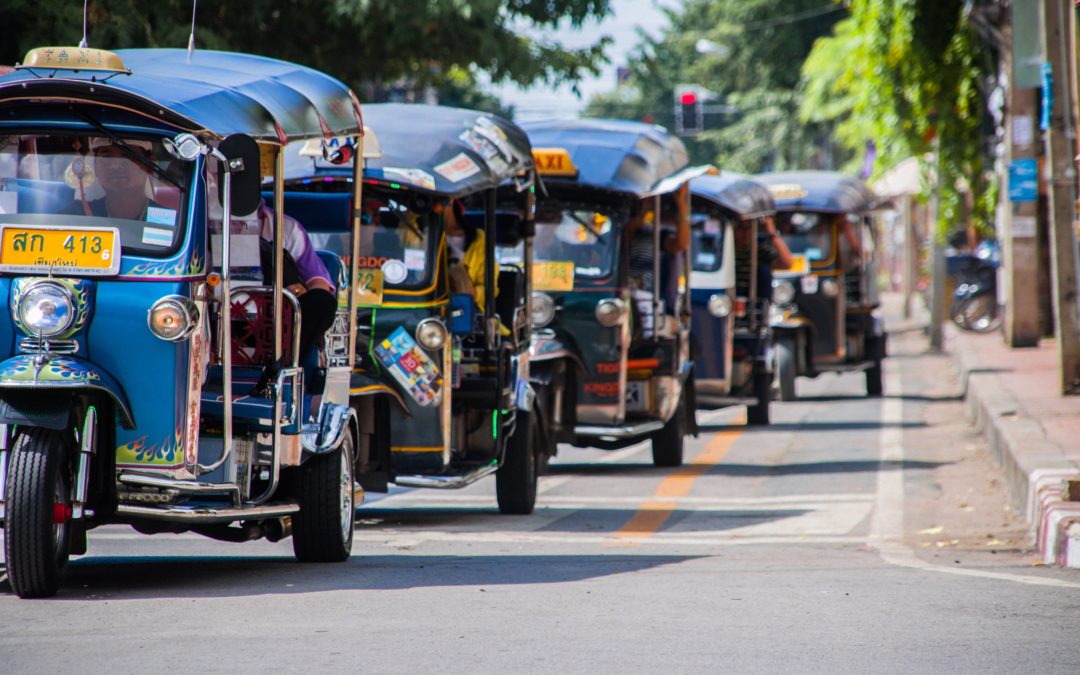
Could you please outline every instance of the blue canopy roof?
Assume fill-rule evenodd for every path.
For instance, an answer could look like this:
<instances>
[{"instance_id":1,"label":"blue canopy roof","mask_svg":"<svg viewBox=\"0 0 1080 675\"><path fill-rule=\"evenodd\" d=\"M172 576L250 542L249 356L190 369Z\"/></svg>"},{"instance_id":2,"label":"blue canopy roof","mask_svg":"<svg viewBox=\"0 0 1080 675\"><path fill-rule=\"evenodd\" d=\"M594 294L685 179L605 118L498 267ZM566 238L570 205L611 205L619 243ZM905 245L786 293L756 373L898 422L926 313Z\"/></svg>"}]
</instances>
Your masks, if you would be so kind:
<instances>
[{"instance_id":1,"label":"blue canopy roof","mask_svg":"<svg viewBox=\"0 0 1080 675\"><path fill-rule=\"evenodd\" d=\"M262 141L285 143L305 138L356 135L363 128L358 101L346 85L324 73L284 61L245 54L202 50L194 52L188 64L186 49L135 49L117 51L131 74L84 70L24 68L0 77L0 108L35 100L72 101L117 106L181 129L220 137L242 132Z\"/></svg>"},{"instance_id":2,"label":"blue canopy roof","mask_svg":"<svg viewBox=\"0 0 1080 675\"><path fill-rule=\"evenodd\" d=\"M718 174L707 174L694 178L691 182L691 193L694 200L704 200L723 209L736 218L748 219L770 214L776 211L774 200L767 188L760 182L742 174L730 172L722 172Z\"/></svg>"},{"instance_id":3,"label":"blue canopy roof","mask_svg":"<svg viewBox=\"0 0 1080 675\"><path fill-rule=\"evenodd\" d=\"M761 174L755 177L768 187L776 202L777 210L784 211L812 211L838 213L861 213L875 208L872 194L862 181L840 173L827 171L793 171Z\"/></svg>"},{"instance_id":4,"label":"blue canopy roof","mask_svg":"<svg viewBox=\"0 0 1080 675\"><path fill-rule=\"evenodd\" d=\"M522 124L535 148L561 148L567 151L578 170L577 178L543 177L546 184L561 184L568 183L627 193L642 197L656 193L662 182L686 167L688 163L687 150L680 140L662 127L638 122L601 119L580 119L527 122Z\"/></svg>"},{"instance_id":5,"label":"blue canopy roof","mask_svg":"<svg viewBox=\"0 0 1080 675\"><path fill-rule=\"evenodd\" d=\"M364 161L364 178L439 194L462 196L495 187L533 167L533 159L528 137L520 127L500 117L476 111L442 106L386 103L365 105L365 122L377 141L382 155ZM289 181L335 175L350 175L349 167L332 164L318 156L302 156L298 145L287 148L285 177Z\"/></svg>"}]
</instances>

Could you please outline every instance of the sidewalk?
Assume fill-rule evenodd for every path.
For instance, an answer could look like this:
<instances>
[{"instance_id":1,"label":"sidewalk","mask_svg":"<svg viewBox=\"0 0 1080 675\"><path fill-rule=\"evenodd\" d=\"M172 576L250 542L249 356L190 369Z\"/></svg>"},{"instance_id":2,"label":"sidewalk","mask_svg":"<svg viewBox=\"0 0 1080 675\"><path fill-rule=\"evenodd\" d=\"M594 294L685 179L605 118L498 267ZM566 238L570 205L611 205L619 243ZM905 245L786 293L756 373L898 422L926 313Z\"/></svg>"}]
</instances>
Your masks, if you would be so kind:
<instances>
[{"instance_id":1,"label":"sidewalk","mask_svg":"<svg viewBox=\"0 0 1080 675\"><path fill-rule=\"evenodd\" d=\"M949 322L945 329L945 350L957 361L965 387L965 400L969 418L986 437L997 462L1005 472L1013 507L1020 513L1024 513L1031 528L1032 541L1040 550L1046 563L1080 568L1080 501L1063 501L1063 478L1080 479L1080 397L1065 398L1058 394L1057 357L1053 340L1043 340L1040 347L1010 350L999 332L982 335L961 331Z\"/></svg>"}]
</instances>

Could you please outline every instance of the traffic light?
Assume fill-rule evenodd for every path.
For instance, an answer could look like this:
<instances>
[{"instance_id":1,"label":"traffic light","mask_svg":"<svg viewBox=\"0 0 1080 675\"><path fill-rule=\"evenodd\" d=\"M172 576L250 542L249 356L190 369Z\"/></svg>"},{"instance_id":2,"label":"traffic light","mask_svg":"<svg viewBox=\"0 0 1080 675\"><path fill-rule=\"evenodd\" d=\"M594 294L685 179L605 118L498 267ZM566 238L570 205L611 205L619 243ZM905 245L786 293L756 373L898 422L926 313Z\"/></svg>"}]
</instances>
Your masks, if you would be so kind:
<instances>
[{"instance_id":1,"label":"traffic light","mask_svg":"<svg viewBox=\"0 0 1080 675\"><path fill-rule=\"evenodd\" d=\"M703 101L698 92L690 89L677 90L675 92L675 130L677 134L688 136L695 135L703 131Z\"/></svg>"}]
</instances>

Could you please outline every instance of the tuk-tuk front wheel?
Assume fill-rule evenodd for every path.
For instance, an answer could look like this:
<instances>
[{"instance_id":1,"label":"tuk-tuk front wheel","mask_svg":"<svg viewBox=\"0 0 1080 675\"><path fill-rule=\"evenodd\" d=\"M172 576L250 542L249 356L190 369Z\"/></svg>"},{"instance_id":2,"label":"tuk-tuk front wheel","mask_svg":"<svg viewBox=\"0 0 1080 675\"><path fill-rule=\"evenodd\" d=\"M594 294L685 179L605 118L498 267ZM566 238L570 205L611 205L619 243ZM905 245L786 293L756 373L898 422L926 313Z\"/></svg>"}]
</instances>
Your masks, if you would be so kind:
<instances>
[{"instance_id":1,"label":"tuk-tuk front wheel","mask_svg":"<svg viewBox=\"0 0 1080 675\"><path fill-rule=\"evenodd\" d=\"M672 417L661 430L655 432L651 439L653 463L655 467L675 467L683 465L686 428L686 419L685 400L681 400Z\"/></svg>"},{"instance_id":2,"label":"tuk-tuk front wheel","mask_svg":"<svg viewBox=\"0 0 1080 675\"><path fill-rule=\"evenodd\" d=\"M872 365L866 369L865 374L867 395L871 397L881 396L883 389L883 381L882 360L884 356L884 337L876 337L868 341L866 352L873 360Z\"/></svg>"},{"instance_id":3,"label":"tuk-tuk front wheel","mask_svg":"<svg viewBox=\"0 0 1080 675\"><path fill-rule=\"evenodd\" d=\"M797 370L797 362L796 341L794 337L785 337L776 342L776 361L778 392L779 401L792 401L796 399L795 382Z\"/></svg>"},{"instance_id":4,"label":"tuk-tuk front wheel","mask_svg":"<svg viewBox=\"0 0 1080 675\"><path fill-rule=\"evenodd\" d=\"M355 515L353 470L354 442L351 433L347 433L345 439L337 450L326 454L313 456L297 469L295 494L301 510L293 517L293 546L295 557L302 562L343 562L351 556Z\"/></svg>"},{"instance_id":5,"label":"tuk-tuk front wheel","mask_svg":"<svg viewBox=\"0 0 1080 675\"><path fill-rule=\"evenodd\" d=\"M534 412L518 410L514 434L508 439L505 458L503 464L496 473L497 502L501 513L525 515L532 513L535 506L541 462L542 449L540 445L539 430Z\"/></svg>"},{"instance_id":6,"label":"tuk-tuk front wheel","mask_svg":"<svg viewBox=\"0 0 1080 675\"><path fill-rule=\"evenodd\" d=\"M26 428L16 434L8 465L5 506L5 552L9 584L20 598L52 597L58 590L70 556L72 536L72 476L68 433L38 428Z\"/></svg>"}]
</instances>

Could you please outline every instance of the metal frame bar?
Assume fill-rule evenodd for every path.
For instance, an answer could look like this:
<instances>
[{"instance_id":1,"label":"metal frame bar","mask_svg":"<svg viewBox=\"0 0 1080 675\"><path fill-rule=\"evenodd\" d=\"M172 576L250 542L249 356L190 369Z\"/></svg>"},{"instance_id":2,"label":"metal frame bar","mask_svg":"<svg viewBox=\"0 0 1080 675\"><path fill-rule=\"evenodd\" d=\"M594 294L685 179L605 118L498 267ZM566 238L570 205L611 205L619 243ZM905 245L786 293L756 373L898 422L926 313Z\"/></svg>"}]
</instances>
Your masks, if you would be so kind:
<instances>
[{"instance_id":1,"label":"metal frame bar","mask_svg":"<svg viewBox=\"0 0 1080 675\"><path fill-rule=\"evenodd\" d=\"M661 195L654 195L653 249L653 277L652 290L653 328L652 335L654 340L659 336L660 324L662 313L660 292L661 256Z\"/></svg>"}]
</instances>

